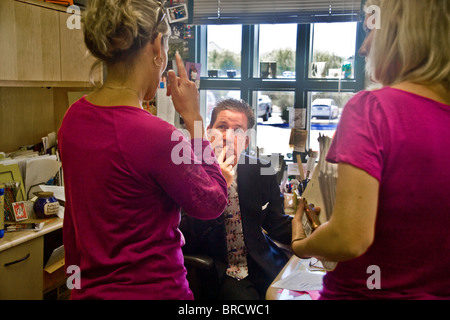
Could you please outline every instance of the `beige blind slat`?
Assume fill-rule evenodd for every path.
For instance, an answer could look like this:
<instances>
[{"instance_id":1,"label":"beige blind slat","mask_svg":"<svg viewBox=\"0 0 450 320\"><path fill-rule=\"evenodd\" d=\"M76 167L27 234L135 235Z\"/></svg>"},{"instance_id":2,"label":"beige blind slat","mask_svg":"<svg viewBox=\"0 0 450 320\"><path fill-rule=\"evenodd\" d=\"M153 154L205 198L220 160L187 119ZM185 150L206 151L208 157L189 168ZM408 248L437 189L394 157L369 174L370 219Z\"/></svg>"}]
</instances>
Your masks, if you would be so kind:
<instances>
[{"instance_id":1,"label":"beige blind slat","mask_svg":"<svg viewBox=\"0 0 450 320\"><path fill-rule=\"evenodd\" d=\"M193 24L228 24L232 23L241 24L286 23L338 22L351 21L356 21L359 19L361 7L361 0L194 0L194 9Z\"/></svg>"}]
</instances>

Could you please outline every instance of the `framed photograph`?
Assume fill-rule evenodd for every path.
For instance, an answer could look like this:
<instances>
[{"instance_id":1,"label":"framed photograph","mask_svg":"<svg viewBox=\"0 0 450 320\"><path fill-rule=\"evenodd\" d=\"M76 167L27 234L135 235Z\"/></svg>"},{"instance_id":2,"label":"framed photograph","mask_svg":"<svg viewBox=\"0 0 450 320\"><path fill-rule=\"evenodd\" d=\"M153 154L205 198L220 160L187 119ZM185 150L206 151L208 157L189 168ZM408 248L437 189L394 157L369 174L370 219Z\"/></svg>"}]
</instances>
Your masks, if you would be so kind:
<instances>
[{"instance_id":1,"label":"framed photograph","mask_svg":"<svg viewBox=\"0 0 450 320\"><path fill-rule=\"evenodd\" d=\"M263 78L275 78L278 76L276 75L277 69L277 62L260 62L260 77Z\"/></svg>"},{"instance_id":2,"label":"framed photograph","mask_svg":"<svg viewBox=\"0 0 450 320\"><path fill-rule=\"evenodd\" d=\"M12 204L15 218L15 221L20 221L28 219L28 218L25 206L25 202L21 201L22 202L16 202Z\"/></svg>"},{"instance_id":3,"label":"framed photograph","mask_svg":"<svg viewBox=\"0 0 450 320\"><path fill-rule=\"evenodd\" d=\"M174 6L167 9L167 14L169 22L170 23L172 23L184 21L188 19L188 12L186 4L182 4L180 5Z\"/></svg>"},{"instance_id":4,"label":"framed photograph","mask_svg":"<svg viewBox=\"0 0 450 320\"><path fill-rule=\"evenodd\" d=\"M184 27L184 39L193 39L195 38L194 31L194 26L192 25L186 24Z\"/></svg>"},{"instance_id":5,"label":"framed photograph","mask_svg":"<svg viewBox=\"0 0 450 320\"><path fill-rule=\"evenodd\" d=\"M169 39L172 40L183 40L184 36L184 24L182 23L173 23L170 25L171 29L171 34Z\"/></svg>"},{"instance_id":6,"label":"framed photograph","mask_svg":"<svg viewBox=\"0 0 450 320\"><path fill-rule=\"evenodd\" d=\"M198 89L200 86L200 79L201 69L201 65L200 63L186 62L186 68L188 75L189 80L193 81Z\"/></svg>"}]
</instances>

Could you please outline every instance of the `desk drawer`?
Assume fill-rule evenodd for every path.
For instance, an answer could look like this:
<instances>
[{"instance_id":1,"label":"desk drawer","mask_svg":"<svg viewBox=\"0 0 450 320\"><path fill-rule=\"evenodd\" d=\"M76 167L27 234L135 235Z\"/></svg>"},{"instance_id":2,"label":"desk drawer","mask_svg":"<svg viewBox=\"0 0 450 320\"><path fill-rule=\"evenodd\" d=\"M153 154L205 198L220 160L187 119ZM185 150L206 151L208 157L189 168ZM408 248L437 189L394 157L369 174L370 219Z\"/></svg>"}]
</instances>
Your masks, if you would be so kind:
<instances>
[{"instance_id":1,"label":"desk drawer","mask_svg":"<svg viewBox=\"0 0 450 320\"><path fill-rule=\"evenodd\" d=\"M0 253L0 300L17 299L25 300L36 299L42 299L43 293L43 237L39 237L1 252Z\"/></svg>"}]
</instances>

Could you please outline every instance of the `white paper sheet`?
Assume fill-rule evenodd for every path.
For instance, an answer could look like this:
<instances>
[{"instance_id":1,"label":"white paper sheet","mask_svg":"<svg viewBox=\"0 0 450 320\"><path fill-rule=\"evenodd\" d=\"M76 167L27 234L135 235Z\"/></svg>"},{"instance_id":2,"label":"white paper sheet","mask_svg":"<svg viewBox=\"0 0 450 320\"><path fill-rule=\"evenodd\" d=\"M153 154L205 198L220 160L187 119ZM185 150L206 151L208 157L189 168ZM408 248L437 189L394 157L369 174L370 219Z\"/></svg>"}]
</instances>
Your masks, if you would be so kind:
<instances>
[{"instance_id":1,"label":"white paper sheet","mask_svg":"<svg viewBox=\"0 0 450 320\"><path fill-rule=\"evenodd\" d=\"M44 185L39 185L39 186L43 192L53 192L54 195L56 199L60 200L65 202L65 198L64 187L62 186Z\"/></svg>"},{"instance_id":2,"label":"white paper sheet","mask_svg":"<svg viewBox=\"0 0 450 320\"><path fill-rule=\"evenodd\" d=\"M61 167L61 162L57 161L55 156L51 156L47 157L43 156L30 159L26 163L25 188L28 197L33 197L33 191L40 191L35 189L40 184L45 183L56 175L56 174Z\"/></svg>"},{"instance_id":3,"label":"white paper sheet","mask_svg":"<svg viewBox=\"0 0 450 320\"><path fill-rule=\"evenodd\" d=\"M298 269L293 272L285 278L278 281L272 285L274 287L296 291L305 291L322 290L322 280L325 273L323 272L312 272L303 268Z\"/></svg>"}]
</instances>

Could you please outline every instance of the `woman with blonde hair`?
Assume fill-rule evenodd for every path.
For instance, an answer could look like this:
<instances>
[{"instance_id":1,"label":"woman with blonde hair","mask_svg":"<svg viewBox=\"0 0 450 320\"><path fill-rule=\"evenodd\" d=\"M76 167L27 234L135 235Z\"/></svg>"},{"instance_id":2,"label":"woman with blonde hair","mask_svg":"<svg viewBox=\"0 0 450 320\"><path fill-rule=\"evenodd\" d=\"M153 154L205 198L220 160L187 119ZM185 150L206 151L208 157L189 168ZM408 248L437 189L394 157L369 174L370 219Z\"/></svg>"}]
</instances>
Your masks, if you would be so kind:
<instances>
[{"instance_id":1,"label":"woman with blonde hair","mask_svg":"<svg viewBox=\"0 0 450 320\"><path fill-rule=\"evenodd\" d=\"M64 175L66 202L63 232L66 266L78 271L79 285L72 290L72 299L193 299L187 280L181 248L185 240L178 228L180 219L180 206L189 215L201 219L213 219L222 214L227 202L227 185L218 164L211 161L205 162L203 158L215 159L209 140L205 139L202 118L199 111L198 91L194 83L189 81L181 57L176 55L179 79L173 71L169 71L170 91L175 108L181 115L192 138L191 143L173 126L142 109L142 102L154 97L162 75L167 65L168 39L170 32L162 2L151 0L90 0L83 17L85 42L91 53L106 65L107 77L101 87L73 104L66 113L58 137ZM184 151L181 155L173 152L175 147ZM201 129L193 130L196 122Z\"/></svg>"},{"instance_id":2,"label":"woman with blonde hair","mask_svg":"<svg viewBox=\"0 0 450 320\"><path fill-rule=\"evenodd\" d=\"M375 15L366 20L381 19L379 28L368 29L369 33L359 53L367 56L368 70L372 79L383 85L382 89L359 92L346 106L327 158L331 162L338 163L338 177L335 206L330 220L306 238L300 221L303 209L301 204L293 222L293 250L299 257L311 257L338 262L336 268L325 275L321 299L450 299L450 255L450 200L450 171L448 165L450 154L450 102L449 89L450 66L448 53L450 5L448 1L436 0L380 0Z\"/></svg>"}]
</instances>

